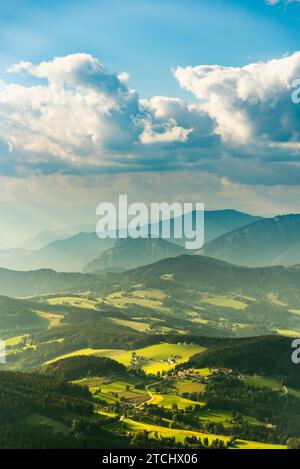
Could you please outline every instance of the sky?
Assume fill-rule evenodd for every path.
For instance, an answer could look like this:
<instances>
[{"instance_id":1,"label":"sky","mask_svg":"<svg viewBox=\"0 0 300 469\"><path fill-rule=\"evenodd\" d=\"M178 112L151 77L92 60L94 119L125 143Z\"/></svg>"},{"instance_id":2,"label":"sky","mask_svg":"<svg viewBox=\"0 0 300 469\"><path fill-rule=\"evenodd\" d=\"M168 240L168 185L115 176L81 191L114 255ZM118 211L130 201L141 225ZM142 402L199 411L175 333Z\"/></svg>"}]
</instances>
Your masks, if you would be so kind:
<instances>
[{"instance_id":1,"label":"sky","mask_svg":"<svg viewBox=\"0 0 300 469\"><path fill-rule=\"evenodd\" d=\"M204 202L208 209L231 208L268 216L299 211L300 179L300 105L291 101L292 92L296 90L295 80L300 79L300 2L278 0L103 0L11 0L0 4L0 234L16 245L28 236L45 229L52 230L83 223L96 223L95 209L100 201L116 201L119 193L128 193L130 199L147 203L161 201Z\"/></svg>"}]
</instances>

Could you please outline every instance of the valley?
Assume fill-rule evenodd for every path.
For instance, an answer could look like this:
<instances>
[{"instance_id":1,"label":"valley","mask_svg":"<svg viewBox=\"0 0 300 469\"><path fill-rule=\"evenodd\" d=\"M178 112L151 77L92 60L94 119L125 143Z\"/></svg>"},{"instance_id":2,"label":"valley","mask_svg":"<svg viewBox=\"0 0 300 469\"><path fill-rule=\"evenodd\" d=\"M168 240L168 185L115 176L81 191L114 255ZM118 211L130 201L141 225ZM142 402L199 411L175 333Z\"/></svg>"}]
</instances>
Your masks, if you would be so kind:
<instances>
[{"instance_id":1,"label":"valley","mask_svg":"<svg viewBox=\"0 0 300 469\"><path fill-rule=\"evenodd\" d=\"M291 338L300 337L300 272L298 266L244 267L210 257L182 252L182 248L158 242L149 245L148 261L142 266L133 259L131 269L123 271L130 257L134 257L135 241L131 240L130 246L123 244L99 256L95 266L105 266L87 273L58 272L47 269L24 271L0 269L0 332L6 347L6 364L1 364L0 403L6 412L0 412L1 447L144 448L284 449L298 445L300 405L300 372L291 360ZM119 258L125 263L121 270L115 265ZM174 256L162 258L160 249ZM144 244L137 247L137 252L144 249ZM159 259L153 262L153 257L159 254Z\"/></svg>"},{"instance_id":2,"label":"valley","mask_svg":"<svg viewBox=\"0 0 300 469\"><path fill-rule=\"evenodd\" d=\"M58 391L48 388L53 400L53 410L39 402L39 397L28 401L20 414L4 415L0 430L6 431L2 445L29 444L43 436L48 445L72 446L105 447L109 439L118 447L160 447L258 449L285 449L299 432L300 396L300 380L298 368L291 363L290 336L300 337L300 292L298 288L298 270L290 268L243 268L205 257L182 255L122 273L93 274L59 274L49 271L49 278L56 292L47 292L37 272L23 273L5 272L11 277L16 276L15 291L27 289L25 297L12 298L2 295L0 315L1 333L6 342L7 362L1 366L4 386L0 399L6 399L12 376L20 395L31 384L33 397L38 392L40 379L47 386L57 386ZM68 392L64 398L66 409L59 411L61 392ZM13 436L8 432L12 425L20 430ZM20 433L25 427L29 443ZM79 400L84 408L79 411Z\"/></svg>"}]
</instances>

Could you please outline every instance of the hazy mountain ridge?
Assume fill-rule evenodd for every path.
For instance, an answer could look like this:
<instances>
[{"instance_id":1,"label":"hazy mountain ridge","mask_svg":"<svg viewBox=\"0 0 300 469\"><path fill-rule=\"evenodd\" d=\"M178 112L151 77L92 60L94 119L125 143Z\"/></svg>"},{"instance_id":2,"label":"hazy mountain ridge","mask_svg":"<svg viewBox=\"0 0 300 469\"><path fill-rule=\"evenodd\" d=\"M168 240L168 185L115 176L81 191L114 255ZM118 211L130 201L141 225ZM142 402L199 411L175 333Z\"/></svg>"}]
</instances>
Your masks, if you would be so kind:
<instances>
[{"instance_id":1,"label":"hazy mountain ridge","mask_svg":"<svg viewBox=\"0 0 300 469\"><path fill-rule=\"evenodd\" d=\"M0 250L0 267L15 270L32 270L44 268L52 269L63 272L81 272L84 266L96 259L100 254L114 245L115 239L99 239L94 231L89 233L84 231L67 238L61 234L66 239L61 239L54 241L39 249L34 251L26 250ZM207 241L212 239L236 228L250 223L261 218L232 210L221 210L217 211L205 211L205 238ZM184 247L185 239L175 239L171 238L169 241ZM169 220L164 220L159 225L161 229L164 224L169 224ZM171 233L174 225L174 218L171 221ZM31 246L29 241L26 246ZM151 231L150 225L147 231ZM167 250L165 257L169 255Z\"/></svg>"},{"instance_id":2,"label":"hazy mountain ridge","mask_svg":"<svg viewBox=\"0 0 300 469\"><path fill-rule=\"evenodd\" d=\"M172 257L180 255L184 253L185 249L182 247L162 239L158 238L139 238L137 239L128 238L116 240L113 247L105 251L88 265L84 267L83 272L90 273L101 271L113 271L128 270L143 265L150 264L167 257Z\"/></svg>"},{"instance_id":3,"label":"hazy mountain ridge","mask_svg":"<svg viewBox=\"0 0 300 469\"><path fill-rule=\"evenodd\" d=\"M91 261L99 254L113 245L114 240L108 239L99 239L95 233L80 233L69 238L55 241L36 251L20 251L18 250L0 251L0 265L5 268L16 270L33 270L46 268L62 272L81 272L84 265Z\"/></svg>"},{"instance_id":4,"label":"hazy mountain ridge","mask_svg":"<svg viewBox=\"0 0 300 469\"><path fill-rule=\"evenodd\" d=\"M89 233L93 231L93 225L81 225L70 227L55 231L49 230L43 231L29 238L24 242L20 245L20 249L31 250L36 250L40 249L53 242L73 237L77 234L84 232L85 233Z\"/></svg>"},{"instance_id":5,"label":"hazy mountain ridge","mask_svg":"<svg viewBox=\"0 0 300 469\"><path fill-rule=\"evenodd\" d=\"M269 219L264 219L235 230L209 242L201 251L205 255L218 258L236 264L251 266L282 265L290 265L300 263L300 215L284 215Z\"/></svg>"}]
</instances>

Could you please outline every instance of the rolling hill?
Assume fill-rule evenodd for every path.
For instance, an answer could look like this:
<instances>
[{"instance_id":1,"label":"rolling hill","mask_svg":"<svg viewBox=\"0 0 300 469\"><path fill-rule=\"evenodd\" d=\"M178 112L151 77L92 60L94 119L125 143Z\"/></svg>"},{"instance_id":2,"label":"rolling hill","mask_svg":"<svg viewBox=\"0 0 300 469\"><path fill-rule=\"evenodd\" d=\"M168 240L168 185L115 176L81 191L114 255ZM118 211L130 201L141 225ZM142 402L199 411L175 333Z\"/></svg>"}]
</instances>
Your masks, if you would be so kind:
<instances>
[{"instance_id":1,"label":"rolling hill","mask_svg":"<svg viewBox=\"0 0 300 469\"><path fill-rule=\"evenodd\" d=\"M83 291L93 291L100 292L104 289L108 291L114 291L116 284L123 288L129 288L136 284L142 284L146 287L154 287L164 290L174 290L179 287L191 288L201 291L209 290L218 292L235 291L243 290L245 292L280 292L292 290L300 291L300 269L297 265L288 267L276 266L252 268L230 264L224 261L205 256L185 255L165 259L118 274L109 273L100 275L96 274L67 273L59 272L49 269L45 269L29 271L16 271L5 269L0 269L0 294L14 297L39 295L60 292Z\"/></svg>"},{"instance_id":2,"label":"rolling hill","mask_svg":"<svg viewBox=\"0 0 300 469\"><path fill-rule=\"evenodd\" d=\"M0 269L0 294L13 297L21 297L46 294L57 292L70 291L75 291L83 289L95 289L100 288L101 282L101 276L76 273L59 273L49 269L45 269L32 271L14 271L6 269Z\"/></svg>"},{"instance_id":3,"label":"rolling hill","mask_svg":"<svg viewBox=\"0 0 300 469\"><path fill-rule=\"evenodd\" d=\"M204 366L234 369L247 374L255 374L255 373L272 376L280 376L285 379L288 383L295 386L299 386L300 382L300 370L291 362L291 343L289 338L274 336L265 337L257 337L229 340L225 340L220 344L214 345L204 352L193 356L187 364L181 365L183 367L195 367L200 368Z\"/></svg>"},{"instance_id":4,"label":"rolling hill","mask_svg":"<svg viewBox=\"0 0 300 469\"><path fill-rule=\"evenodd\" d=\"M23 330L27 328L33 328L38 327L42 324L42 319L37 316L26 302L10 298L4 296L0 296L0 332L6 331L15 330L13 331Z\"/></svg>"},{"instance_id":5,"label":"rolling hill","mask_svg":"<svg viewBox=\"0 0 300 469\"><path fill-rule=\"evenodd\" d=\"M296 266L287 267L277 266L254 268L249 268L231 264L221 260L212 258L205 256L197 256L184 255L174 258L165 259L150 265L137 268L119 275L118 282L123 286L128 286L138 282L146 285L155 285L162 289L178 284L204 291L208 289L221 292L231 290L237 291L241 289L248 292L255 291L281 291L285 289L300 289L300 268Z\"/></svg>"}]
</instances>

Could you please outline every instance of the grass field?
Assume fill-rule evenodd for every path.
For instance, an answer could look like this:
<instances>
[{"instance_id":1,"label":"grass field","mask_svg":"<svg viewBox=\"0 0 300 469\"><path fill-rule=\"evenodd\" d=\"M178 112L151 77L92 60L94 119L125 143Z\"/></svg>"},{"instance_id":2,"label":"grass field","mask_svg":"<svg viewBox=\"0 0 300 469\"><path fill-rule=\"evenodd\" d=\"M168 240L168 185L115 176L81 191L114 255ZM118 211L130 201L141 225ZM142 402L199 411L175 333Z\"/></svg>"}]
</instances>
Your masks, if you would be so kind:
<instances>
[{"instance_id":1,"label":"grass field","mask_svg":"<svg viewBox=\"0 0 300 469\"><path fill-rule=\"evenodd\" d=\"M59 297L55 298L51 298L46 301L51 305L68 305L81 308L94 309L96 309L97 302L92 300L89 300L85 298L77 297Z\"/></svg>"},{"instance_id":2,"label":"grass field","mask_svg":"<svg viewBox=\"0 0 300 469\"><path fill-rule=\"evenodd\" d=\"M6 339L5 341L5 345L13 347L18 346L24 337L23 335L19 336L13 337L9 339Z\"/></svg>"},{"instance_id":3,"label":"grass field","mask_svg":"<svg viewBox=\"0 0 300 469\"><path fill-rule=\"evenodd\" d=\"M232 418L232 414L230 411L220 410L203 410L199 413L199 417L202 422L210 422L221 423L226 427L230 427L234 424L231 423ZM244 420L251 424L256 425L262 424L258 420L254 418L249 416L243 415Z\"/></svg>"},{"instance_id":4,"label":"grass field","mask_svg":"<svg viewBox=\"0 0 300 469\"><path fill-rule=\"evenodd\" d=\"M42 425L46 424L52 427L54 432L62 433L66 433L68 432L68 428L62 423L49 417L44 416L39 414L30 414L32 415L28 416L20 421L20 423L35 426Z\"/></svg>"},{"instance_id":5,"label":"grass field","mask_svg":"<svg viewBox=\"0 0 300 469\"><path fill-rule=\"evenodd\" d=\"M149 432L149 437L154 437L154 433L157 432L158 435L164 437L175 437L176 441L184 442L186 436L195 436L198 438L208 438L209 442L211 442L215 439L218 438L226 442L230 440L230 437L219 435L207 434L194 431L190 430L178 429L172 429L164 427L158 425L150 424L142 422L138 422L130 419L123 419L122 424L126 429L133 433L140 432L145 430Z\"/></svg>"},{"instance_id":6,"label":"grass field","mask_svg":"<svg viewBox=\"0 0 300 469\"><path fill-rule=\"evenodd\" d=\"M200 317L195 317L197 318L193 318L192 321L193 322L201 324L207 324L210 322L207 320L203 319Z\"/></svg>"},{"instance_id":7,"label":"grass field","mask_svg":"<svg viewBox=\"0 0 300 469\"><path fill-rule=\"evenodd\" d=\"M48 321L48 329L59 326L61 321L64 317L65 316L57 314L51 313L49 313L41 311L35 311L36 314L40 317Z\"/></svg>"},{"instance_id":8,"label":"grass field","mask_svg":"<svg viewBox=\"0 0 300 469\"><path fill-rule=\"evenodd\" d=\"M141 298L145 298L157 300L161 300L165 299L167 295L163 291L156 289L150 289L146 290L138 289L134 291L131 293L135 296L133 297Z\"/></svg>"},{"instance_id":9,"label":"grass field","mask_svg":"<svg viewBox=\"0 0 300 469\"><path fill-rule=\"evenodd\" d=\"M268 450L278 450L287 449L287 446L283 445L270 444L244 440L237 440L239 450L240 449L249 449Z\"/></svg>"},{"instance_id":10,"label":"grass field","mask_svg":"<svg viewBox=\"0 0 300 469\"><path fill-rule=\"evenodd\" d=\"M273 331L277 332L279 334L284 336L293 338L300 337L300 330L293 329L295 330L287 329L273 329Z\"/></svg>"},{"instance_id":11,"label":"grass field","mask_svg":"<svg viewBox=\"0 0 300 469\"><path fill-rule=\"evenodd\" d=\"M104 298L104 301L115 306L120 307L125 307L128 305L135 305L143 307L152 309L161 313L169 313L171 312L170 308L163 306L161 300L164 298L163 293L158 290L150 290L150 295L148 295L148 291L137 290L132 292L127 296L121 292L118 292L111 294ZM158 296L154 298L154 294L157 292Z\"/></svg>"},{"instance_id":12,"label":"grass field","mask_svg":"<svg viewBox=\"0 0 300 469\"><path fill-rule=\"evenodd\" d=\"M242 310L247 308L248 306L247 304L239 300L237 300L233 298L222 296L215 296L213 297L200 297L201 302L213 305L219 307L232 308L230 309Z\"/></svg>"},{"instance_id":13,"label":"grass field","mask_svg":"<svg viewBox=\"0 0 300 469\"><path fill-rule=\"evenodd\" d=\"M98 398L105 401L110 404L115 402L122 398L129 400L133 403L138 404L145 401L149 399L149 395L145 388L141 389L138 389L134 386L140 382L139 378L131 377L132 378L127 377L122 380L117 380L105 378L85 378L74 382L82 386L87 386L92 393L94 397Z\"/></svg>"},{"instance_id":14,"label":"grass field","mask_svg":"<svg viewBox=\"0 0 300 469\"><path fill-rule=\"evenodd\" d=\"M130 419L123 419L120 425L125 428L132 433L141 432L145 430L149 432L149 437L154 437L155 431L159 436L166 437L175 437L176 441L184 442L186 436L195 436L202 439L207 438L210 443L217 438L226 442L231 438L223 435L216 435L203 433L190 430L178 429L173 429L162 427L157 425L149 424L141 422L137 422ZM237 440L237 447L240 449L286 449L286 446L280 445L272 445L250 441L242 440Z\"/></svg>"},{"instance_id":15,"label":"grass field","mask_svg":"<svg viewBox=\"0 0 300 469\"><path fill-rule=\"evenodd\" d=\"M292 314L300 315L300 309L290 309L289 312L294 313Z\"/></svg>"},{"instance_id":16,"label":"grass field","mask_svg":"<svg viewBox=\"0 0 300 469\"><path fill-rule=\"evenodd\" d=\"M242 378L242 379L245 383L251 386L260 387L268 387L274 390L279 391L284 391L283 385L275 378L270 377L266 377L256 376L247 375Z\"/></svg>"},{"instance_id":17,"label":"grass field","mask_svg":"<svg viewBox=\"0 0 300 469\"><path fill-rule=\"evenodd\" d=\"M123 326L131 328L140 332L144 332L150 330L150 325L146 323L136 321L132 321L115 318L108 318L111 320L115 323Z\"/></svg>"},{"instance_id":18,"label":"grass field","mask_svg":"<svg viewBox=\"0 0 300 469\"><path fill-rule=\"evenodd\" d=\"M277 294L276 294L272 292L268 292L266 296L269 301L273 304L280 306L286 306L286 303L283 302L279 300Z\"/></svg>"},{"instance_id":19,"label":"grass field","mask_svg":"<svg viewBox=\"0 0 300 469\"><path fill-rule=\"evenodd\" d=\"M267 387L272 389L276 391L280 391L284 393L287 393L295 397L300 398L300 390L299 390L292 388L283 386L277 378L272 377L268 377L254 376L247 375L242 378L245 383L252 386L259 387Z\"/></svg>"},{"instance_id":20,"label":"grass field","mask_svg":"<svg viewBox=\"0 0 300 469\"><path fill-rule=\"evenodd\" d=\"M144 358L140 365L146 373L151 373L155 374L158 372L167 371L174 368L176 364L168 363L167 361L170 356L177 356L176 362L181 363L185 362L193 355L204 351L205 347L200 347L196 345L184 344L173 344L164 343L134 350L135 354ZM94 349L86 348L59 357L46 363L49 363L72 356L85 355L105 356L114 359L127 366L129 366L133 351L122 350L118 349Z\"/></svg>"},{"instance_id":21,"label":"grass field","mask_svg":"<svg viewBox=\"0 0 300 469\"><path fill-rule=\"evenodd\" d=\"M187 392L191 393L194 392L203 392L205 389L205 384L196 382L194 382L191 380L178 380L175 385L176 388L180 395L181 393Z\"/></svg>"},{"instance_id":22,"label":"grass field","mask_svg":"<svg viewBox=\"0 0 300 469\"><path fill-rule=\"evenodd\" d=\"M210 368L196 368L198 369L193 369L193 372L202 377L210 376L212 373Z\"/></svg>"},{"instance_id":23,"label":"grass field","mask_svg":"<svg viewBox=\"0 0 300 469\"><path fill-rule=\"evenodd\" d=\"M173 405L176 404L178 409L185 409L189 407L193 407L194 408L197 404L201 406L205 405L204 404L200 402L196 402L182 397L177 395L167 394L157 394L153 393L153 398L148 402L159 407L163 407L167 409L172 409Z\"/></svg>"}]
</instances>

